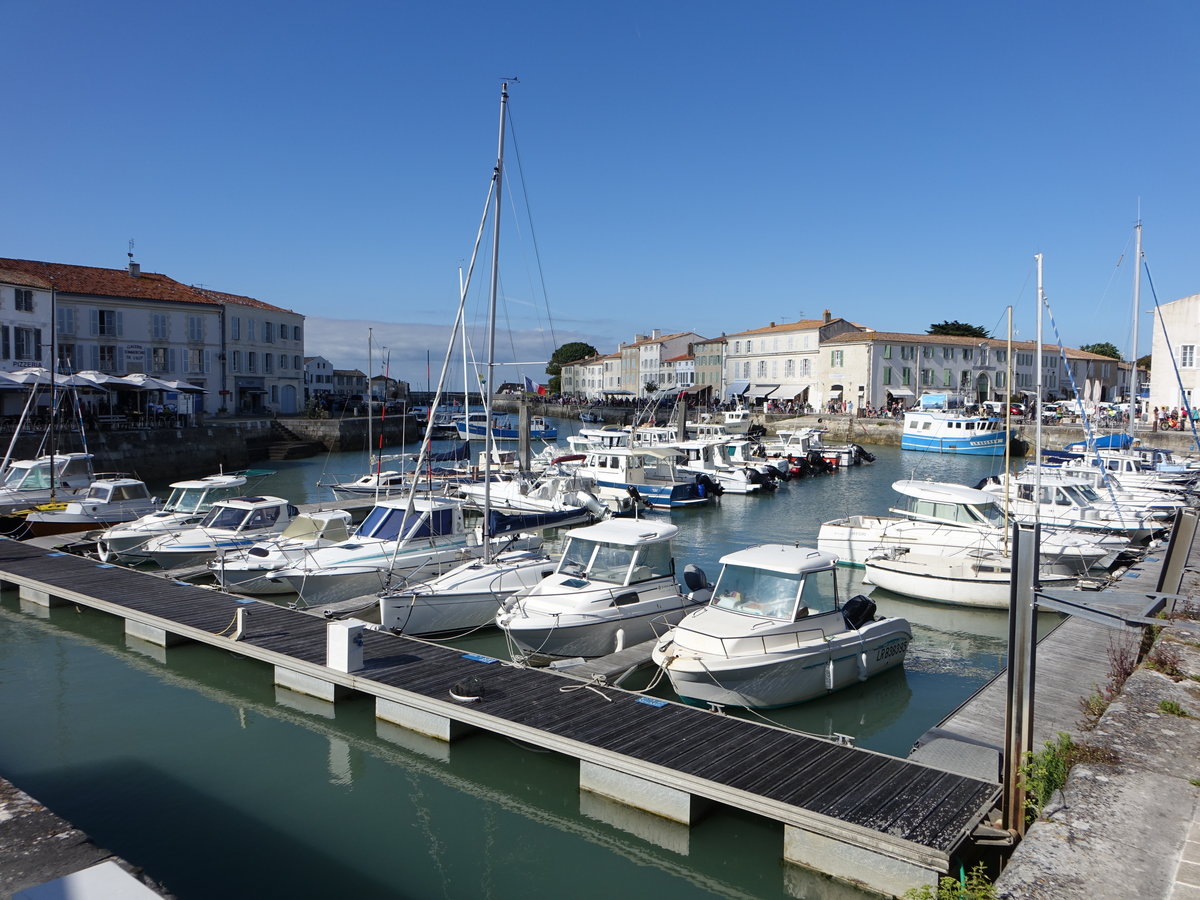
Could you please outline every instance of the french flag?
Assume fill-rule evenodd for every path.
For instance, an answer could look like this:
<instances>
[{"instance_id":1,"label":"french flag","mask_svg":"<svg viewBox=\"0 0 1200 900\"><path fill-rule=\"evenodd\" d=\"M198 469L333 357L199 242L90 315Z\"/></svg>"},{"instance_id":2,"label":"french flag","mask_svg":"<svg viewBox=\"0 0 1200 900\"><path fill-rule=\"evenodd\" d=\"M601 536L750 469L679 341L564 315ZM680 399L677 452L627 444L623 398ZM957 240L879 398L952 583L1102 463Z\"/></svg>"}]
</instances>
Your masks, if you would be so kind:
<instances>
[{"instance_id":1,"label":"french flag","mask_svg":"<svg viewBox=\"0 0 1200 900\"><path fill-rule=\"evenodd\" d=\"M524 377L525 388L527 392L543 395L547 395L547 390L546 386L534 383L528 376Z\"/></svg>"}]
</instances>

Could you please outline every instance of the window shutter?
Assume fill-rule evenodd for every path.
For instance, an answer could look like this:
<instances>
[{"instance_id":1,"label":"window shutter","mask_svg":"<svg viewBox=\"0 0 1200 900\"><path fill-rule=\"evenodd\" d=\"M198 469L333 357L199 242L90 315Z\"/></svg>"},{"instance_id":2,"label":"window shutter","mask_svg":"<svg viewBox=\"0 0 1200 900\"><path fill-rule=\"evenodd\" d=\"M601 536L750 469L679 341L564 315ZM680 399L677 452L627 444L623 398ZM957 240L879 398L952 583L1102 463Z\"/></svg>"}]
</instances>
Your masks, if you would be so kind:
<instances>
[{"instance_id":1,"label":"window shutter","mask_svg":"<svg viewBox=\"0 0 1200 900\"><path fill-rule=\"evenodd\" d=\"M10 327L5 325L0 328L0 356L4 359L11 359Z\"/></svg>"},{"instance_id":2,"label":"window shutter","mask_svg":"<svg viewBox=\"0 0 1200 900\"><path fill-rule=\"evenodd\" d=\"M173 373L177 371L176 358L176 348L169 348L167 355L167 371Z\"/></svg>"},{"instance_id":3,"label":"window shutter","mask_svg":"<svg viewBox=\"0 0 1200 900\"><path fill-rule=\"evenodd\" d=\"M126 373L125 360L124 362L125 348L122 346L117 346L115 352L115 363L117 371L122 373ZM118 312L118 317L121 315Z\"/></svg>"},{"instance_id":4,"label":"window shutter","mask_svg":"<svg viewBox=\"0 0 1200 900\"><path fill-rule=\"evenodd\" d=\"M100 369L99 354L99 345L91 345L90 349L91 363L90 368L94 371Z\"/></svg>"},{"instance_id":5,"label":"window shutter","mask_svg":"<svg viewBox=\"0 0 1200 900\"><path fill-rule=\"evenodd\" d=\"M96 337L99 333L99 310L96 308L89 308L89 320L90 334Z\"/></svg>"},{"instance_id":6,"label":"window shutter","mask_svg":"<svg viewBox=\"0 0 1200 900\"><path fill-rule=\"evenodd\" d=\"M120 337L123 336L123 312L119 310L115 313L116 319L116 336Z\"/></svg>"},{"instance_id":7,"label":"window shutter","mask_svg":"<svg viewBox=\"0 0 1200 900\"><path fill-rule=\"evenodd\" d=\"M34 343L33 358L42 363L43 359L42 329L33 329Z\"/></svg>"},{"instance_id":8,"label":"window shutter","mask_svg":"<svg viewBox=\"0 0 1200 900\"><path fill-rule=\"evenodd\" d=\"M211 350L203 350L202 365L201 371L205 374L209 373L211 370Z\"/></svg>"}]
</instances>

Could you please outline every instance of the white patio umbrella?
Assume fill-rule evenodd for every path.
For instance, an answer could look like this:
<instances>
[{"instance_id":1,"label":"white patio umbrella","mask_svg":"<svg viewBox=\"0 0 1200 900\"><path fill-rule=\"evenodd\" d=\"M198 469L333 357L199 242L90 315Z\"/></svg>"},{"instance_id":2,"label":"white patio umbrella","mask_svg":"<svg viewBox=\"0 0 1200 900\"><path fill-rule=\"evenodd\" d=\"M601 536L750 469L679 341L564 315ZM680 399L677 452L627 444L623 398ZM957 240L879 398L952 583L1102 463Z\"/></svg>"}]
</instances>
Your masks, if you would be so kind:
<instances>
[{"instance_id":1,"label":"white patio umbrella","mask_svg":"<svg viewBox=\"0 0 1200 900\"><path fill-rule=\"evenodd\" d=\"M29 367L18 370L6 374L13 382L27 385L31 384L46 385L51 384L52 378L52 373L47 369L43 367Z\"/></svg>"},{"instance_id":2,"label":"white patio umbrella","mask_svg":"<svg viewBox=\"0 0 1200 900\"><path fill-rule=\"evenodd\" d=\"M124 381L142 390L176 390L169 383L143 373L137 373L124 376Z\"/></svg>"},{"instance_id":3,"label":"white patio umbrella","mask_svg":"<svg viewBox=\"0 0 1200 900\"><path fill-rule=\"evenodd\" d=\"M207 393L207 390L183 381L175 380L167 380L162 383L168 386L167 389L178 392L187 393Z\"/></svg>"}]
</instances>

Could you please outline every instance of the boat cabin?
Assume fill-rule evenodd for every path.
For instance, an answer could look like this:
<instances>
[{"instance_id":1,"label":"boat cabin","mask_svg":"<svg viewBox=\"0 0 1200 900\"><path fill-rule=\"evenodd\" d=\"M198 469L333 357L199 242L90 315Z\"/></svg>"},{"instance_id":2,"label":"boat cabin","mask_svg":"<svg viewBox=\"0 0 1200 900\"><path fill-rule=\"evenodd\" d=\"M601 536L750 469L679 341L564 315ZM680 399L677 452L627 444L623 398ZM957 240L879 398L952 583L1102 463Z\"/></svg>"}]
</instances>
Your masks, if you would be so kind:
<instances>
[{"instance_id":1,"label":"boat cabin","mask_svg":"<svg viewBox=\"0 0 1200 900\"><path fill-rule=\"evenodd\" d=\"M793 622L808 616L836 611L839 607L835 570L837 558L834 554L789 545L769 544L738 551L721 558L722 570L713 591L710 607L781 622Z\"/></svg>"},{"instance_id":2,"label":"boat cabin","mask_svg":"<svg viewBox=\"0 0 1200 900\"><path fill-rule=\"evenodd\" d=\"M148 503L153 500L144 482L134 479L121 478L96 480L90 486L79 502L105 503L103 504L126 502L135 504L139 502Z\"/></svg>"},{"instance_id":3,"label":"boat cabin","mask_svg":"<svg viewBox=\"0 0 1200 900\"><path fill-rule=\"evenodd\" d=\"M424 538L432 539L445 536L461 535L465 530L461 503L453 501L416 498L411 510L403 500L379 502L355 530L354 538L387 541L406 540Z\"/></svg>"},{"instance_id":4,"label":"boat cabin","mask_svg":"<svg viewBox=\"0 0 1200 900\"><path fill-rule=\"evenodd\" d=\"M49 490L53 487L84 488L94 480L92 464L93 455L84 453L71 453L10 462L0 486L0 490L15 491Z\"/></svg>"},{"instance_id":5,"label":"boat cabin","mask_svg":"<svg viewBox=\"0 0 1200 900\"><path fill-rule=\"evenodd\" d=\"M677 526L640 521L614 520L572 530L556 573L568 577L567 585L581 587L589 581L599 581L620 585L632 585L652 579L674 576L675 570L670 541L678 532ZM637 594L631 594L632 602L638 599Z\"/></svg>"},{"instance_id":6,"label":"boat cabin","mask_svg":"<svg viewBox=\"0 0 1200 900\"><path fill-rule=\"evenodd\" d=\"M901 499L889 510L910 520L965 526L1005 527L1005 521L997 497L989 492L952 484L904 480L893 483L893 489L901 494Z\"/></svg>"},{"instance_id":7,"label":"boat cabin","mask_svg":"<svg viewBox=\"0 0 1200 900\"><path fill-rule=\"evenodd\" d=\"M163 508L164 513L196 514L206 512L217 502L237 497L247 481L244 476L218 475L195 480L175 482L171 486L171 492Z\"/></svg>"},{"instance_id":8,"label":"boat cabin","mask_svg":"<svg viewBox=\"0 0 1200 900\"><path fill-rule=\"evenodd\" d=\"M199 528L224 530L239 533L270 529L276 532L281 521L285 522L298 515L298 509L282 498L263 496L233 498L216 502L199 524Z\"/></svg>"}]
</instances>

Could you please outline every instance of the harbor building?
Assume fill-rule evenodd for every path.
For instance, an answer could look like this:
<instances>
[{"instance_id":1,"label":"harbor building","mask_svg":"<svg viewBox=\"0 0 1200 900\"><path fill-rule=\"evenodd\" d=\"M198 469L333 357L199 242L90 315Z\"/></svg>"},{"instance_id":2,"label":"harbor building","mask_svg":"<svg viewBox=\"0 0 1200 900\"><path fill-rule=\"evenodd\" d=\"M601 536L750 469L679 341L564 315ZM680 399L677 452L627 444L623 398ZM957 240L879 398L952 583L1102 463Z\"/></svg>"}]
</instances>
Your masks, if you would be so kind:
<instances>
[{"instance_id":1,"label":"harbor building","mask_svg":"<svg viewBox=\"0 0 1200 900\"><path fill-rule=\"evenodd\" d=\"M725 335L723 398L743 398L748 403L770 400L792 401L817 407L822 398L814 395L821 377L820 348L827 341L847 333L856 334L867 330L862 326L834 316L826 309L821 319L796 321L791 323L771 323L765 327Z\"/></svg>"},{"instance_id":2,"label":"harbor building","mask_svg":"<svg viewBox=\"0 0 1200 900\"><path fill-rule=\"evenodd\" d=\"M52 284L46 279L33 274L6 268L0 265L0 370L12 371L31 366L49 366L52 297Z\"/></svg>"},{"instance_id":3,"label":"harbor building","mask_svg":"<svg viewBox=\"0 0 1200 900\"><path fill-rule=\"evenodd\" d=\"M333 386L333 364L325 358L320 356L304 357L304 402L328 400L332 396Z\"/></svg>"},{"instance_id":4,"label":"harbor building","mask_svg":"<svg viewBox=\"0 0 1200 900\"><path fill-rule=\"evenodd\" d=\"M662 387L668 375L674 376L665 362L687 352L689 343L706 339L693 332L680 332L662 336L660 329L653 329L649 335L635 334L633 342L621 345L619 351L621 360L620 375L620 389L629 391L634 395L643 397L654 392L647 390L647 385L654 385L656 389Z\"/></svg>"},{"instance_id":5,"label":"harbor building","mask_svg":"<svg viewBox=\"0 0 1200 900\"><path fill-rule=\"evenodd\" d=\"M1186 398L1188 407L1193 407L1200 397L1200 370L1198 366L1196 350L1200 340L1200 293L1159 305L1154 325L1151 351L1152 356L1149 397L1145 405L1162 409L1182 409Z\"/></svg>"},{"instance_id":6,"label":"harbor building","mask_svg":"<svg viewBox=\"0 0 1200 900\"><path fill-rule=\"evenodd\" d=\"M254 298L206 289L200 289L205 296L221 304L224 312L222 343L217 359L223 363L220 395L224 401L221 405L239 415L255 415L270 411L287 415L299 412L303 393L304 358L303 353L303 315L262 302Z\"/></svg>"}]
</instances>

